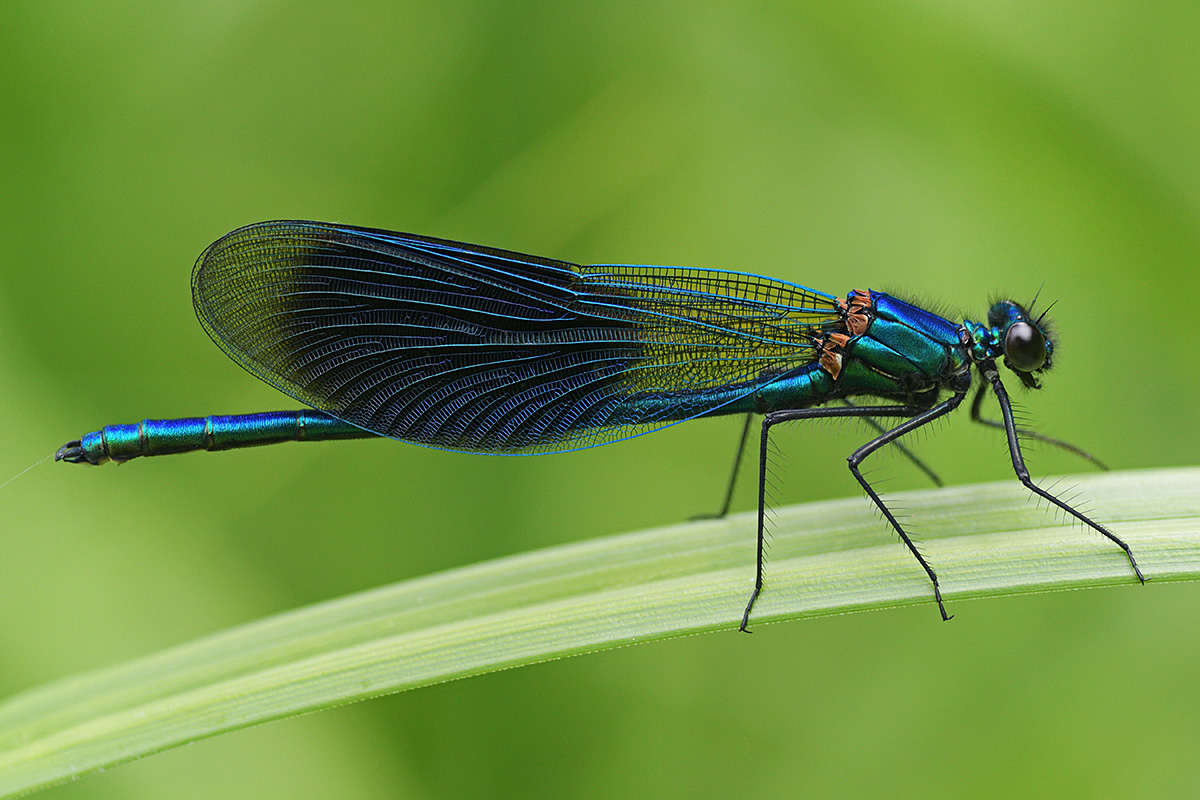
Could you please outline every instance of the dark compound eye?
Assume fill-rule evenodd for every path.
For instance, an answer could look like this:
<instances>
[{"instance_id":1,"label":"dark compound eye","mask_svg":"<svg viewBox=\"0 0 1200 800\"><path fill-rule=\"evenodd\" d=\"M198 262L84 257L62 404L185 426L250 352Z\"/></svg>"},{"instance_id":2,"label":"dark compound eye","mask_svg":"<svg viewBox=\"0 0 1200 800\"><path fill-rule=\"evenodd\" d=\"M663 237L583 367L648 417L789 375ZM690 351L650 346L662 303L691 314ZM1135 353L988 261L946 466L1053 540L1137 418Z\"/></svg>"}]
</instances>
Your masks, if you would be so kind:
<instances>
[{"instance_id":1,"label":"dark compound eye","mask_svg":"<svg viewBox=\"0 0 1200 800\"><path fill-rule=\"evenodd\" d=\"M1006 335L1004 348L1007 361L1012 369L1023 372L1034 372L1042 367L1046 359L1046 344L1044 335L1035 325L1022 321L1011 325Z\"/></svg>"}]
</instances>

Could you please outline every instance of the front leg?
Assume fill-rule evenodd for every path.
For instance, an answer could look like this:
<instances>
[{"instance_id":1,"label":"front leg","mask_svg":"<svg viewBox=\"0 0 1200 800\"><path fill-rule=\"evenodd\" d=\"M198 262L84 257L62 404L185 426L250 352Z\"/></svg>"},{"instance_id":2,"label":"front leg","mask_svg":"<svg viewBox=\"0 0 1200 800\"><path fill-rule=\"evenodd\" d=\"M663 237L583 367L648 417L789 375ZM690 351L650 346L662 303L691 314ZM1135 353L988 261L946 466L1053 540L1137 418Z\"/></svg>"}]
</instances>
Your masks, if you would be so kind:
<instances>
[{"instance_id":1,"label":"front leg","mask_svg":"<svg viewBox=\"0 0 1200 800\"><path fill-rule=\"evenodd\" d=\"M1029 429L1017 427L1017 431L1021 436L1043 442L1070 452L1090 462L1101 470L1108 471L1109 467L1104 462L1078 447L1067 442L1040 433ZM1004 423L983 418L981 414L982 402L989 384L981 383L973 399L970 411L970 417L973 422L1002 430L1006 429Z\"/></svg>"},{"instance_id":2,"label":"front leg","mask_svg":"<svg viewBox=\"0 0 1200 800\"><path fill-rule=\"evenodd\" d=\"M994 362L985 360L980 366L981 371L986 379L991 385L997 397L1003 417L1003 427L1006 432L1012 463L1018 478L1026 488L1100 533L1121 548L1125 553L1138 580L1144 584L1146 580L1128 544L1108 530L1054 495L1034 483L1024 462L1020 447L1018 433L1025 433L1015 425L1009 398L1000 378Z\"/></svg>"}]
</instances>

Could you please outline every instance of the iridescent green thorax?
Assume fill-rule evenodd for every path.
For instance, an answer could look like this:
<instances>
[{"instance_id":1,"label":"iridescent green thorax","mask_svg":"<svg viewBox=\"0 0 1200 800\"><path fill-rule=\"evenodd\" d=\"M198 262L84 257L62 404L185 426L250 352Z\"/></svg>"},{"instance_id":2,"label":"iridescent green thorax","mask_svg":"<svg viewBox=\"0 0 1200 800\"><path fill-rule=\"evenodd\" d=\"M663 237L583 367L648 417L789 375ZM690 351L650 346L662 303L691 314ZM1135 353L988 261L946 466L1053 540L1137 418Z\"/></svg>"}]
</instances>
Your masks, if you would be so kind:
<instances>
[{"instance_id":1,"label":"iridescent green thorax","mask_svg":"<svg viewBox=\"0 0 1200 800\"><path fill-rule=\"evenodd\" d=\"M815 362L788 380L776 382L760 391L758 410L767 411L789 408L806 408L840 398L871 397L893 400L920 407L931 407L942 390L954 390L964 382L969 383L970 360L964 346L964 334L958 325L940 316L882 292L857 290L838 302L839 319L814 336ZM803 386L794 385L803 377Z\"/></svg>"}]
</instances>

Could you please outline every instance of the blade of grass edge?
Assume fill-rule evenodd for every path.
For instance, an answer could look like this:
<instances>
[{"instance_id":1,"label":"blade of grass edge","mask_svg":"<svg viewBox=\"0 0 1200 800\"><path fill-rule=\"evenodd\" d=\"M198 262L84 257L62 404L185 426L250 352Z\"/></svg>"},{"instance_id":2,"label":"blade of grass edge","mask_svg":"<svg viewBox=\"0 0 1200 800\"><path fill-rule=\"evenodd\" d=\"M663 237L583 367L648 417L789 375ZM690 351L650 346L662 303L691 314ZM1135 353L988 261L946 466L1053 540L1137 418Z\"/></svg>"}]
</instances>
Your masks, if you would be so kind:
<instances>
[{"instance_id":1,"label":"blade of grass edge","mask_svg":"<svg viewBox=\"0 0 1200 800\"><path fill-rule=\"evenodd\" d=\"M259 723L425 685L622 645L713 630L735 631L753 579L754 514L743 514L716 521L696 522L551 548L432 575L267 618L117 666L49 684L0 702L0 797L29 792L188 742ZM1018 484L1010 482L895 494L888 498L919 522L921 544L938 569L948 603L956 599L1135 583L1122 551L1080 525L1063 524L1031 502ZM778 509L772 525L766 588L754 611L752 628L774 621L931 602L930 585L862 497ZM1200 467L1071 477L1068 483L1095 500L1095 515L1130 543L1147 575L1156 582L1200 578Z\"/></svg>"}]
</instances>

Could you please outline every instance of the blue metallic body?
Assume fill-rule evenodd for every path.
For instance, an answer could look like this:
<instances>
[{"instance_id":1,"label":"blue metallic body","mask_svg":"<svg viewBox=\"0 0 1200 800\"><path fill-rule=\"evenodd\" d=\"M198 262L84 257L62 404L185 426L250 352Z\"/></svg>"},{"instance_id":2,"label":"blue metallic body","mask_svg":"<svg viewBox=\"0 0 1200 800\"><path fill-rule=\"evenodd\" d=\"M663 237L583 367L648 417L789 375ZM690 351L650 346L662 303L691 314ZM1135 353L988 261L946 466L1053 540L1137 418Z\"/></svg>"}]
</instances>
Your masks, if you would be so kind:
<instances>
[{"instance_id":1,"label":"blue metallic body","mask_svg":"<svg viewBox=\"0 0 1200 800\"><path fill-rule=\"evenodd\" d=\"M244 368L315 410L168 420L109 426L61 447L57 460L94 464L197 450L220 450L288 441L388 437L432 447L480 453L525 454L566 451L635 436L694 418L732 414L764 414L759 463L759 543L756 587L741 621L744 630L761 585L768 431L779 422L828 417L863 417L881 433L849 456L850 470L909 548L931 581L944 619L937 574L857 468L864 457L959 406L977 371L983 380L971 417L1005 429L1015 472L1026 487L1122 546L1140 580L1142 575L1125 542L1032 482L1021 457L1018 433L1083 452L1017 427L995 363L1000 360L1030 388L1050 365L1055 346L1042 321L1011 300L994 303L985 322L955 322L885 293L857 290L842 298L762 276L716 270L628 265L580 265L446 240L327 223L283 221L254 224L225 235L204 251L193 270L193 299L201 324L217 344ZM992 424L978 417L980 399L989 388L998 400L1004 421ZM889 430L875 420L903 418ZM861 397L883 404L858 406Z\"/></svg>"},{"instance_id":2,"label":"blue metallic body","mask_svg":"<svg viewBox=\"0 0 1200 800\"><path fill-rule=\"evenodd\" d=\"M107 426L82 438L81 447L89 463L101 463L105 460L121 462L140 456L158 456L200 450L215 451L291 441L347 439L364 437L362 430L334 417L314 411L286 411L236 415L214 415L206 417L163 420L145 420L138 424Z\"/></svg>"},{"instance_id":3,"label":"blue metallic body","mask_svg":"<svg viewBox=\"0 0 1200 800\"><path fill-rule=\"evenodd\" d=\"M969 378L970 354L962 342L962 329L947 320L879 291L868 293L876 313L864 333L850 338L842 352L841 372L836 377L818 361L818 349L807 349L810 361L784 374L738 385L693 391L637 392L612 405L605 420L634 426L649 418L665 425L699 416L768 412L817 406L836 399L863 396L881 397L929 407L943 389L953 389L964 374ZM293 441L317 441L381 436L328 414L311 411L282 411L276 412L167 420L145 420L135 425L112 425L82 437L82 459L92 464L201 450L215 451ZM696 414L696 408L711 409Z\"/></svg>"}]
</instances>

